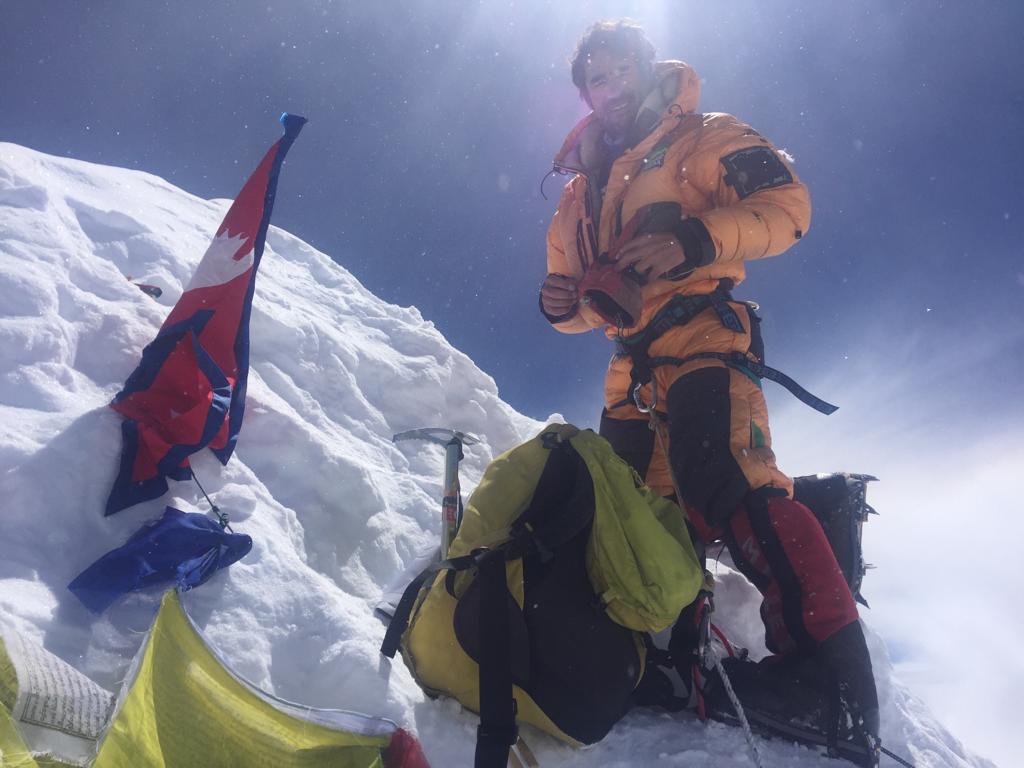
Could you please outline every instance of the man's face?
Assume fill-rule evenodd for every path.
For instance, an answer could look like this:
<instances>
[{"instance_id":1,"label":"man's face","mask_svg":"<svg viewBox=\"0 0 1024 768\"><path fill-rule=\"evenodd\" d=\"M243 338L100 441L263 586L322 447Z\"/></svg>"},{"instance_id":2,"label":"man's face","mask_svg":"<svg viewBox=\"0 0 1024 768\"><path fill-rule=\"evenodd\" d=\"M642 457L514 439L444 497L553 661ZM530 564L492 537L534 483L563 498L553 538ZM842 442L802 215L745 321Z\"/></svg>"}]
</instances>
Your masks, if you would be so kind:
<instances>
[{"instance_id":1,"label":"man's face","mask_svg":"<svg viewBox=\"0 0 1024 768\"><path fill-rule=\"evenodd\" d=\"M632 126L642 102L652 86L650 74L643 69L632 55L625 56L600 47L592 53L585 63L584 74L585 96L606 133L613 139L619 139L625 136Z\"/></svg>"}]
</instances>

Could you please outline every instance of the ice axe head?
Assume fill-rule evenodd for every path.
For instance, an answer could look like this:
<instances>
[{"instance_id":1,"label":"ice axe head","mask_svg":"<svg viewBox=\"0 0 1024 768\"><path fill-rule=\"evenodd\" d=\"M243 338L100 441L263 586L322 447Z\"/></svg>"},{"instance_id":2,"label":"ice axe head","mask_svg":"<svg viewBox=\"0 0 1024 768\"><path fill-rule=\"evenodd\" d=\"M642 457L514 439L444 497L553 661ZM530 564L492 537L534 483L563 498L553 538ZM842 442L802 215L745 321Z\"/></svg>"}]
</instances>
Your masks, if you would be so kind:
<instances>
[{"instance_id":1,"label":"ice axe head","mask_svg":"<svg viewBox=\"0 0 1024 768\"><path fill-rule=\"evenodd\" d=\"M393 442L416 439L424 440L446 446L454 442L464 445L472 445L479 442L478 438L463 432L447 428L422 428L404 431L393 436Z\"/></svg>"}]
</instances>

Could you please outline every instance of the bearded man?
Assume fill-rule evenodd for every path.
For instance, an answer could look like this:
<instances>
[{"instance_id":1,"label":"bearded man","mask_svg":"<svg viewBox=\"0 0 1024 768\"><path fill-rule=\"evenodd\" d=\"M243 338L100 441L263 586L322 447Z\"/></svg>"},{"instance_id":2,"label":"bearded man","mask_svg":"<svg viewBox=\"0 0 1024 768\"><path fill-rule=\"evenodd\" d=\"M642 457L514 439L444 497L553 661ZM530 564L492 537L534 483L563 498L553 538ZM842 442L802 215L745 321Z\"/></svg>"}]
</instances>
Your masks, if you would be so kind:
<instances>
[{"instance_id":1,"label":"bearded man","mask_svg":"<svg viewBox=\"0 0 1024 768\"><path fill-rule=\"evenodd\" d=\"M572 79L591 112L571 131L555 160L555 170L570 176L547 234L547 272L540 296L541 312L558 331L574 334L601 327L618 347L607 372L600 432L649 484L667 496L678 492L692 526L703 542L725 541L736 565L762 593L767 643L781 669L814 658L834 674L849 708L872 738L878 734L878 703L869 657L854 599L821 527L811 511L793 499L793 481L776 466L760 378L767 369L754 305L733 300L730 291L745 278L745 261L783 254L809 230L810 198L787 157L752 128L729 114L698 112L700 82L693 68L680 61L655 61L655 50L640 27L625 20L593 24L580 41L571 61ZM650 410L664 424L667 446L659 445L649 423Z\"/></svg>"}]
</instances>

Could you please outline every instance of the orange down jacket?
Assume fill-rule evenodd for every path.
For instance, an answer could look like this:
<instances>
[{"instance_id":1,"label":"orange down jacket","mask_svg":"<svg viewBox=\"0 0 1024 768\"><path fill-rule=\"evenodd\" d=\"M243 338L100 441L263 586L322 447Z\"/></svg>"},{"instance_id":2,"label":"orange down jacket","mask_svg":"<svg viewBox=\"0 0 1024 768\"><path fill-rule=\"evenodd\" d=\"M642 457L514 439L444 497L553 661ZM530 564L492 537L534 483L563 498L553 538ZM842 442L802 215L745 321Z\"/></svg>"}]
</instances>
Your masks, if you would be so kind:
<instances>
[{"instance_id":1,"label":"orange down jacket","mask_svg":"<svg viewBox=\"0 0 1024 768\"><path fill-rule=\"evenodd\" d=\"M596 172L603 129L591 113L572 130L555 159L555 170L574 175L565 188L547 234L547 272L580 278L600 254L607 253L615 235L616 223L628 222L640 208L658 201L679 202L685 217L698 217L706 229L714 248L714 260L680 281L655 279L643 286L643 310L638 324L624 335L641 330L671 295L709 293L723 277L738 285L745 277L744 261L782 254L809 228L811 208L807 190L797 177L788 159L752 128L726 113L696 113L700 92L699 76L683 62L661 62L656 67L657 85L641 107L640 115L649 114L656 120L647 136L615 161L603 198L590 177ZM766 148L779 159L783 179L756 179L746 185L729 173L728 158L751 148ZM553 326L566 333L577 333L604 326L605 322L589 307L581 305L577 313ZM606 327L607 336L614 338L617 328Z\"/></svg>"},{"instance_id":2,"label":"orange down jacket","mask_svg":"<svg viewBox=\"0 0 1024 768\"><path fill-rule=\"evenodd\" d=\"M603 197L596 185L603 129L591 113L569 135L555 160L555 169L571 175L547 234L547 271L581 279L588 268L611 250L619 231L643 206L662 201L679 203L684 217L695 217L691 231L701 232L701 266L681 280L654 279L642 286L642 312L635 326L620 331L626 337L643 330L657 311L676 294L708 294L722 282L740 283L745 277L744 261L782 254L808 231L811 213L809 195L786 157L749 126L724 113L697 113L700 86L695 70L680 61L657 64L657 85L641 106L637 122L652 125L645 138L614 161ZM670 387L678 378L705 366L726 367L720 360L692 358L701 353L737 353L753 356L751 318L743 304L733 303L744 328L740 334L725 328L710 308L683 326L674 326L651 344L649 354L690 360L681 365L657 367L643 397L663 410ZM769 485L792 493L792 481L776 467L764 398L757 383L739 371L729 370L729 446L751 489ZM614 419L646 418L631 403L631 359L617 354L611 358L605 381L605 414ZM610 339L621 333L583 303L568 318L548 318L560 332L578 333L603 326ZM644 480L665 495L674 492L665 455L656 450Z\"/></svg>"}]
</instances>

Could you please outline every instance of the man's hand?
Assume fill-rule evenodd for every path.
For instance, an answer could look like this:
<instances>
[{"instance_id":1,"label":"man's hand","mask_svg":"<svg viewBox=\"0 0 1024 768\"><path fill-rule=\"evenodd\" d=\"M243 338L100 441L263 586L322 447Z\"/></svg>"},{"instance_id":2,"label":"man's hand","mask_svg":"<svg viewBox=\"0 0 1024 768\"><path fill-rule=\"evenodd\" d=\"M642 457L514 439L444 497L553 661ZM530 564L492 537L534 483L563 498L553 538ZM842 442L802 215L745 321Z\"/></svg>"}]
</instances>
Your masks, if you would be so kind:
<instances>
[{"instance_id":1,"label":"man's hand","mask_svg":"<svg viewBox=\"0 0 1024 768\"><path fill-rule=\"evenodd\" d=\"M541 289L541 305L544 312L551 317L560 317L572 314L579 300L577 281L573 278L555 273L547 275Z\"/></svg>"},{"instance_id":2,"label":"man's hand","mask_svg":"<svg viewBox=\"0 0 1024 768\"><path fill-rule=\"evenodd\" d=\"M686 260L686 255L682 247L674 236L668 233L639 234L623 246L619 252L615 268L621 272L632 267L636 273L650 279L661 277L666 273L683 265Z\"/></svg>"}]
</instances>

